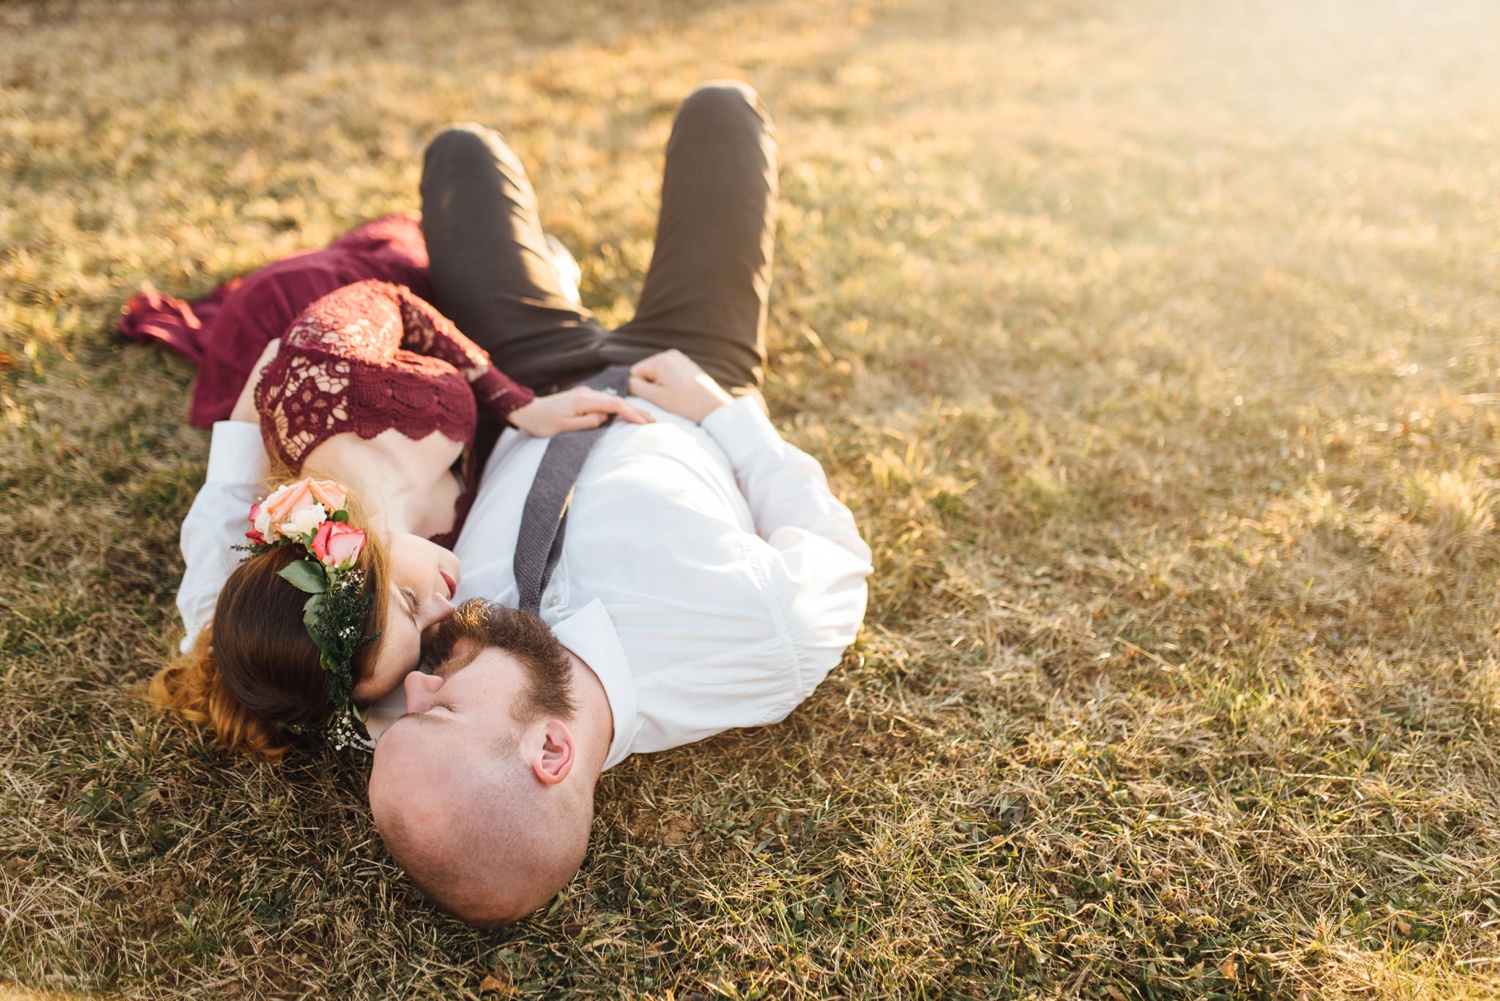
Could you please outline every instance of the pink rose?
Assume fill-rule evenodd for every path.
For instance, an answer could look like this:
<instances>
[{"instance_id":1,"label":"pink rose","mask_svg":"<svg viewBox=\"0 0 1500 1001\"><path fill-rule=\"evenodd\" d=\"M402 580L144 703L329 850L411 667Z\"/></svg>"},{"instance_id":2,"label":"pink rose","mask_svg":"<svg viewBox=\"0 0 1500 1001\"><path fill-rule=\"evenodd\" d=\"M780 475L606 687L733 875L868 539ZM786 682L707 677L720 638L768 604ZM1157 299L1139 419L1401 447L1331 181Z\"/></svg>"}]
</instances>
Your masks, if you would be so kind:
<instances>
[{"instance_id":1,"label":"pink rose","mask_svg":"<svg viewBox=\"0 0 1500 1001\"><path fill-rule=\"evenodd\" d=\"M362 552L365 542L365 532L346 523L329 521L324 521L319 527L311 547L313 554L326 566L337 569L346 569L354 565Z\"/></svg>"},{"instance_id":2,"label":"pink rose","mask_svg":"<svg viewBox=\"0 0 1500 1001\"><path fill-rule=\"evenodd\" d=\"M269 518L264 513L261 504L254 504L250 510L249 517L251 525L245 536L253 542L263 544L267 541L264 533L269 525Z\"/></svg>"}]
</instances>

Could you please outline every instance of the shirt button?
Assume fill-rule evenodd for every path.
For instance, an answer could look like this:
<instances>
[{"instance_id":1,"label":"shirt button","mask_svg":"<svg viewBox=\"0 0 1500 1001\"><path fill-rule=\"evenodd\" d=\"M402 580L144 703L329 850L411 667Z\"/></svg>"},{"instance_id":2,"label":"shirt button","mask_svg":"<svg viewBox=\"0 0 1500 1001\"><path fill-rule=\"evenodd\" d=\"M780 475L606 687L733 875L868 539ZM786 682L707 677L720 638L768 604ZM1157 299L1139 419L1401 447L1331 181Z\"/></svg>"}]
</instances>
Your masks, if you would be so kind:
<instances>
[{"instance_id":1,"label":"shirt button","mask_svg":"<svg viewBox=\"0 0 1500 1001\"><path fill-rule=\"evenodd\" d=\"M556 609L561 606L562 602L561 597L554 595L547 599L547 605L549 608Z\"/></svg>"}]
</instances>

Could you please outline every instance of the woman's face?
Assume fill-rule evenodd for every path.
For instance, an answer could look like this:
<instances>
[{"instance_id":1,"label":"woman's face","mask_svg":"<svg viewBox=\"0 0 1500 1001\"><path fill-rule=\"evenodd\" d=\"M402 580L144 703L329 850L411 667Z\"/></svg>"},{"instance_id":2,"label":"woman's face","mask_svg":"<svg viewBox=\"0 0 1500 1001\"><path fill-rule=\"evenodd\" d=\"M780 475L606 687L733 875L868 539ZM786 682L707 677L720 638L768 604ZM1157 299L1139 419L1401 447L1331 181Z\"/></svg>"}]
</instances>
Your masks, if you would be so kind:
<instances>
[{"instance_id":1,"label":"woman's face","mask_svg":"<svg viewBox=\"0 0 1500 1001\"><path fill-rule=\"evenodd\" d=\"M449 616L454 608L452 599L460 576L460 563L452 552L418 536L398 532L390 538L388 546L390 577L387 618L384 629L370 662L370 674L354 686L353 694L356 702L365 703L375 700L397 688L405 676L417 667L423 633Z\"/></svg>"}]
</instances>

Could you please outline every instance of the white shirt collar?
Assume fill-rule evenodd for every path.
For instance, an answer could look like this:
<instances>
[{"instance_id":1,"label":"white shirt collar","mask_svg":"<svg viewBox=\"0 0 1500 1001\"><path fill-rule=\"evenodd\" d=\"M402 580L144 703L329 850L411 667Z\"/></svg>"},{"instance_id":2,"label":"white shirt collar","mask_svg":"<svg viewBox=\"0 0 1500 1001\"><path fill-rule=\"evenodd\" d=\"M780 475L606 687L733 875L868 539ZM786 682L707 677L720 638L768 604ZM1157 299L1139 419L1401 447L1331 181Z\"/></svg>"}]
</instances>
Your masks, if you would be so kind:
<instances>
[{"instance_id":1,"label":"white shirt collar","mask_svg":"<svg viewBox=\"0 0 1500 1001\"><path fill-rule=\"evenodd\" d=\"M598 678L604 689L613 717L613 737L604 769L611 768L625 759L639 727L637 696L635 682L614 625L601 601L595 599L573 614L553 624L552 631L560 642L583 661Z\"/></svg>"}]
</instances>

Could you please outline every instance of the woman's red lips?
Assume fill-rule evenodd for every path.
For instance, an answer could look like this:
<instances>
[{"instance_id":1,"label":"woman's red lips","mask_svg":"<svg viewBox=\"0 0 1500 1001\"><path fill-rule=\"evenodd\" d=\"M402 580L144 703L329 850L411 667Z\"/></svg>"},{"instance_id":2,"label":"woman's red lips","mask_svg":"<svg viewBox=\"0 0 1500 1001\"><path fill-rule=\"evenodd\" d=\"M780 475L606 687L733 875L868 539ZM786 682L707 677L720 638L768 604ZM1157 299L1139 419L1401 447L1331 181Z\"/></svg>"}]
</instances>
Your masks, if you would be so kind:
<instances>
[{"instance_id":1,"label":"woman's red lips","mask_svg":"<svg viewBox=\"0 0 1500 1001\"><path fill-rule=\"evenodd\" d=\"M440 575L447 585L449 592L448 597L451 602L456 592L456 580L445 572L440 571Z\"/></svg>"}]
</instances>

